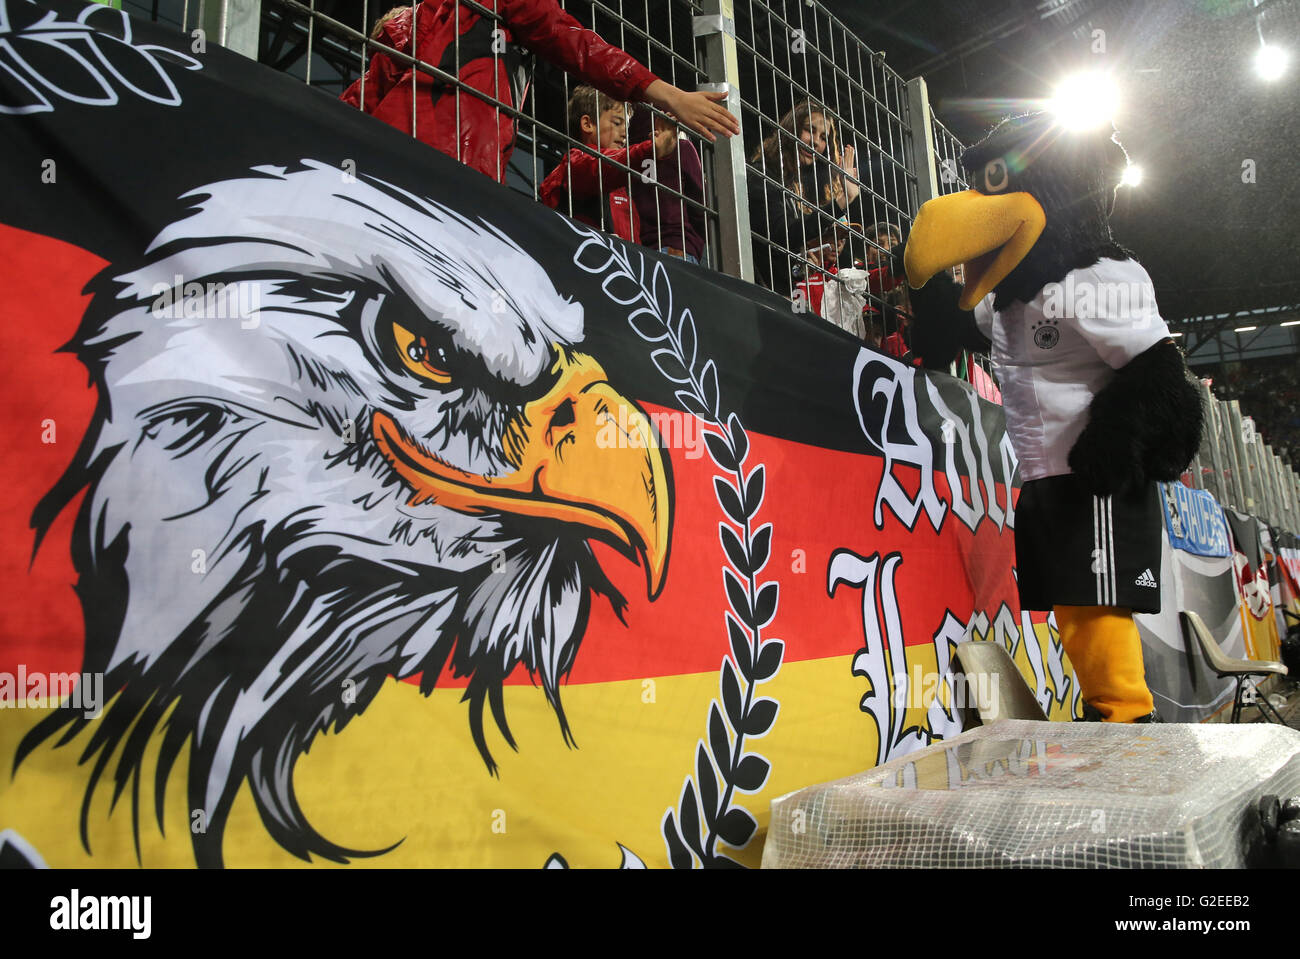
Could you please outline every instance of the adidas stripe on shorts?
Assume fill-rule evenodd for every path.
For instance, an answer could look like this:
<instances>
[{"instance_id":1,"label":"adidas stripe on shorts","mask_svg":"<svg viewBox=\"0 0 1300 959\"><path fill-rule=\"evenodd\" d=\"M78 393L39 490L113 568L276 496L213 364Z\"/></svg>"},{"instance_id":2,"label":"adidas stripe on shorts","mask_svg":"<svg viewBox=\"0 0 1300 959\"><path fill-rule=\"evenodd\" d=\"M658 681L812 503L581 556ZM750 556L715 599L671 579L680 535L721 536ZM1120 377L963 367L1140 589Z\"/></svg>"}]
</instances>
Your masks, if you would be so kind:
<instances>
[{"instance_id":1,"label":"adidas stripe on shorts","mask_svg":"<svg viewBox=\"0 0 1300 959\"><path fill-rule=\"evenodd\" d=\"M1071 473L1024 482L1014 514L1018 586L1022 609L1048 610L1057 605L1125 607L1144 614L1160 611L1160 570L1163 519L1157 484L1124 496L1096 497Z\"/></svg>"}]
</instances>

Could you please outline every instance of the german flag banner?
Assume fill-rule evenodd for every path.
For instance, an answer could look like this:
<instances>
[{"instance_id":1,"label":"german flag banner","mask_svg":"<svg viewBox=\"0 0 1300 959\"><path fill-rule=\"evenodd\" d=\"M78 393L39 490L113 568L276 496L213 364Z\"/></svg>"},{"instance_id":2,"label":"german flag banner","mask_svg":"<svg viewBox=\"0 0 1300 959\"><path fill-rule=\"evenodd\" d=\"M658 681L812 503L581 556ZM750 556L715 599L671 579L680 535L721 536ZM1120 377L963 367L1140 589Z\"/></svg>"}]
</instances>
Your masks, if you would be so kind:
<instances>
[{"instance_id":1,"label":"german flag banner","mask_svg":"<svg viewBox=\"0 0 1300 959\"><path fill-rule=\"evenodd\" d=\"M583 228L298 82L218 48L98 5L0 0L0 258L8 374L0 387L9 432L0 505L0 857L55 866L757 866L773 797L852 773L961 731L961 709L979 695L951 672L953 647L972 638L1004 643L1052 719L1074 715L1079 694L1053 628L1018 609L1012 564L1016 463L999 409L953 378L921 374L749 286Z\"/></svg>"}]
</instances>

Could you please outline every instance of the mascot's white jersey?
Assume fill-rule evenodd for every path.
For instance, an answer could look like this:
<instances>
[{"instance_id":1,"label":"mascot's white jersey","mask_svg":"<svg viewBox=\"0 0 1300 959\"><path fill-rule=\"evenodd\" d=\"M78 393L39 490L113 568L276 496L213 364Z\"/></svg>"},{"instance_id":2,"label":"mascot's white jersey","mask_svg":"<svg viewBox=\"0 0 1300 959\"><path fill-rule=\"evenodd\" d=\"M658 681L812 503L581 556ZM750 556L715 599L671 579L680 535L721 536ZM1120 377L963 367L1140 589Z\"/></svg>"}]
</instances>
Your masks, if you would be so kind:
<instances>
[{"instance_id":1,"label":"mascot's white jersey","mask_svg":"<svg viewBox=\"0 0 1300 959\"><path fill-rule=\"evenodd\" d=\"M973 310L978 327L992 342L992 353L1003 396L1007 429L1017 454L1023 481L1070 473L1067 455L1087 423L1090 401L1113 377L1115 371L1170 334L1158 312L1152 283L1145 269L1136 261L1104 258L1091 267L1070 272L1062 283L1049 283L1027 304L1016 302L1000 313L993 309L994 294L990 294Z\"/></svg>"}]
</instances>

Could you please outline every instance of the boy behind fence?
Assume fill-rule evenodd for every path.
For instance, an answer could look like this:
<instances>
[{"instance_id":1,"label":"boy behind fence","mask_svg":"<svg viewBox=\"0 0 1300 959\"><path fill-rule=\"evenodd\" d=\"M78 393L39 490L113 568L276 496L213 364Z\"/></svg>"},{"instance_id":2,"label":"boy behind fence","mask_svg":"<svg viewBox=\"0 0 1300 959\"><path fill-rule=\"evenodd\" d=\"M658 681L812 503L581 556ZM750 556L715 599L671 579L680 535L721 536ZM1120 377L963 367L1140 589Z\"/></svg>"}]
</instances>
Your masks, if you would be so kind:
<instances>
[{"instance_id":1,"label":"boy behind fence","mask_svg":"<svg viewBox=\"0 0 1300 959\"><path fill-rule=\"evenodd\" d=\"M674 128L656 129L650 138L627 147L627 104L585 85L575 88L568 103L569 134L600 153L599 156L575 146L542 183L539 196L543 203L580 221L634 243L640 242L639 216L628 195L629 179L652 169L654 159L666 157L677 148L677 134Z\"/></svg>"}]
</instances>

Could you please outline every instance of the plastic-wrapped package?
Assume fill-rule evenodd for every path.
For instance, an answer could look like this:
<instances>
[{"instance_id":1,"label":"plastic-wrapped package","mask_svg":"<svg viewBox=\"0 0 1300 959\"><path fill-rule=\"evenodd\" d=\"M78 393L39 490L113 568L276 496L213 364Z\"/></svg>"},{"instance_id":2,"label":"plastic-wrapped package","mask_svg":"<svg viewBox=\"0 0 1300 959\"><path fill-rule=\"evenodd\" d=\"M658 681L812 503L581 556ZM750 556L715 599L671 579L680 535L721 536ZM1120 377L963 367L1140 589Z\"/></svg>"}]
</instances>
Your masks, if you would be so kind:
<instances>
[{"instance_id":1,"label":"plastic-wrapped package","mask_svg":"<svg viewBox=\"0 0 1300 959\"><path fill-rule=\"evenodd\" d=\"M774 800L762 863L764 868L894 867L971 867L1142 868L1243 867L1257 854L1260 835L1258 801L1263 794L1289 796L1300 793L1300 731L1272 724L1134 725L1004 720L909 754L852 777L803 789Z\"/></svg>"}]
</instances>

